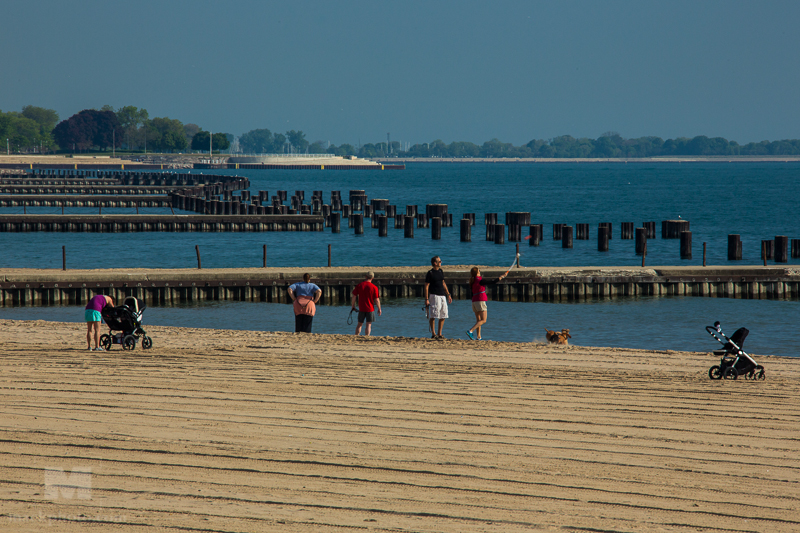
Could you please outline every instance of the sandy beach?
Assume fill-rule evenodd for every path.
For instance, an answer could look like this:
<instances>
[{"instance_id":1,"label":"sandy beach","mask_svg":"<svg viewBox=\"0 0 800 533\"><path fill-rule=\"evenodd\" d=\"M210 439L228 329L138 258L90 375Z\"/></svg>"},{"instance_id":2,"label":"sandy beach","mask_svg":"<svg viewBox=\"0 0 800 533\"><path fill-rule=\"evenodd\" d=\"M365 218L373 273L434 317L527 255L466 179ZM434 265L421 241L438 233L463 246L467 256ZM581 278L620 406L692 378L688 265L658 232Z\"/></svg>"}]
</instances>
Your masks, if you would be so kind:
<instances>
[{"instance_id":1,"label":"sandy beach","mask_svg":"<svg viewBox=\"0 0 800 533\"><path fill-rule=\"evenodd\" d=\"M768 372L766 382L708 380L707 368L716 361L711 354L463 341L149 327L153 350L86 352L83 324L0 321L0 355L2 407L0 530L5 531L202 531L631 531L729 531L790 532L800 530L800 441L797 437L800 372L796 360L757 356Z\"/></svg>"}]
</instances>

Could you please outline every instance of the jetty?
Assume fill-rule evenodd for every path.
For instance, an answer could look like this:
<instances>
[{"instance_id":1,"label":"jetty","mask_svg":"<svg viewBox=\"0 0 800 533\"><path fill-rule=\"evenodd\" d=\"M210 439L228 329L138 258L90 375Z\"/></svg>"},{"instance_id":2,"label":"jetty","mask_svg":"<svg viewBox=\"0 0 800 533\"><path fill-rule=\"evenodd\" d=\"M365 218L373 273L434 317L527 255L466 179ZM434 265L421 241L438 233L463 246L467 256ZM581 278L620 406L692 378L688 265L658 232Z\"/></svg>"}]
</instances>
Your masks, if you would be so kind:
<instances>
[{"instance_id":1,"label":"jetty","mask_svg":"<svg viewBox=\"0 0 800 533\"><path fill-rule=\"evenodd\" d=\"M287 288L308 272L323 292L321 303L326 305L347 304L354 287L364 279L365 268L343 267L317 267L313 268L181 269L44 270L34 269L0 269L0 306L84 305L94 294L106 294L120 301L128 295L142 299L149 305L171 305L177 303L226 300L235 301L289 303ZM800 299L800 268L745 266L679 267L652 267L514 268L507 278L487 291L489 300L519 302L561 302L641 296L683 296L750 299ZM422 298L427 267L374 267L375 279L381 298ZM468 284L470 266L453 266L445 270L445 279L454 299L466 299L472 297ZM486 277L495 277L505 272L505 267L480 267Z\"/></svg>"}]
</instances>

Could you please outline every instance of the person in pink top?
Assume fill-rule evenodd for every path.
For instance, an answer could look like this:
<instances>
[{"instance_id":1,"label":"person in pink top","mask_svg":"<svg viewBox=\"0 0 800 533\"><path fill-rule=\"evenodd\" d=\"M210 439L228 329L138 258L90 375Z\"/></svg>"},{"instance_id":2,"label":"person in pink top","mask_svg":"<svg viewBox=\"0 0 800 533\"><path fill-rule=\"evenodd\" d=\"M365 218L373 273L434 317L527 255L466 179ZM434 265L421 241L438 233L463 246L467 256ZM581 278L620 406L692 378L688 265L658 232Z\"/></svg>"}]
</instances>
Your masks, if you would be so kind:
<instances>
[{"instance_id":1,"label":"person in pink top","mask_svg":"<svg viewBox=\"0 0 800 533\"><path fill-rule=\"evenodd\" d=\"M470 272L470 276L469 285L473 294L472 299L472 306L476 319L475 325L467 331L467 336L471 339L476 340L482 340L481 333L481 326L486 323L488 315L486 286L495 284L505 278L505 274L501 275L496 281L488 281L483 278L478 267L473 267Z\"/></svg>"},{"instance_id":2,"label":"person in pink top","mask_svg":"<svg viewBox=\"0 0 800 533\"><path fill-rule=\"evenodd\" d=\"M100 344L100 325L102 320L101 313L102 309L107 305L114 306L114 302L111 297L99 294L91 298L85 308L85 320L87 324L87 344L89 350L101 351L105 351ZM93 339L95 347L91 348Z\"/></svg>"}]
</instances>

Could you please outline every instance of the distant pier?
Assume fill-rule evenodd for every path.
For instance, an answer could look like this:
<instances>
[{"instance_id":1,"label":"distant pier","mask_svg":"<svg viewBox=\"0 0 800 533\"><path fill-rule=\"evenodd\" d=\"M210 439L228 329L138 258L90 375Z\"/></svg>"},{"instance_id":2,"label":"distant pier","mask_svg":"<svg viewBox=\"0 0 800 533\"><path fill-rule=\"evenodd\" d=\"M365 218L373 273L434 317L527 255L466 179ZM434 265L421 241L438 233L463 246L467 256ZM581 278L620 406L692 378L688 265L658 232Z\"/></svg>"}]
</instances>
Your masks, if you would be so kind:
<instances>
[{"instance_id":1,"label":"distant pier","mask_svg":"<svg viewBox=\"0 0 800 533\"><path fill-rule=\"evenodd\" d=\"M144 299L150 305L170 305L175 303L225 300L234 301L289 303L286 288L308 272L323 292L321 303L326 305L347 304L354 287L363 280L363 271L352 268L252 268L248 269L161 269L66 271L25 269L0 271L0 306L84 305L94 294L107 294L119 301L128 295ZM653 268L610 267L602 268L515 268L505 280L486 291L490 300L518 302L575 302L638 296L685 296L748 299L800 299L800 274L792 269L769 267L659 267ZM427 267L374 267L375 279L381 298L422 298ZM468 285L469 269L455 266L445 270L445 279L454 299L466 299L472 297ZM482 267L485 277L497 277L506 270L500 267Z\"/></svg>"}]
</instances>

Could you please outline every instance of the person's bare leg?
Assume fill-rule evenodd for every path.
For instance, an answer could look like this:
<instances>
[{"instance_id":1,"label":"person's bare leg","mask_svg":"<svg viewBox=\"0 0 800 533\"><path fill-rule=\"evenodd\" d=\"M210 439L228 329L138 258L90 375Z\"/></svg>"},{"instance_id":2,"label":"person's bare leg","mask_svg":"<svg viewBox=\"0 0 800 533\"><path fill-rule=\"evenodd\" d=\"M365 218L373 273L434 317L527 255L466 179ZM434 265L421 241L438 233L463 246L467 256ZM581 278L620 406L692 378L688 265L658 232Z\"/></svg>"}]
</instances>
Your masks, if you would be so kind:
<instances>
[{"instance_id":1,"label":"person's bare leg","mask_svg":"<svg viewBox=\"0 0 800 533\"><path fill-rule=\"evenodd\" d=\"M488 311L481 311L479 314L478 322L476 331L477 333L477 338L480 339L481 337L481 326L486 323L488 314Z\"/></svg>"},{"instance_id":2,"label":"person's bare leg","mask_svg":"<svg viewBox=\"0 0 800 533\"><path fill-rule=\"evenodd\" d=\"M101 333L100 322L94 322L94 331L95 345L96 347L100 347L100 339Z\"/></svg>"},{"instance_id":3,"label":"person's bare leg","mask_svg":"<svg viewBox=\"0 0 800 533\"><path fill-rule=\"evenodd\" d=\"M371 328L372 324L371 322L367 322L366 324L365 331L365 336L370 336L371 332Z\"/></svg>"},{"instance_id":4,"label":"person's bare leg","mask_svg":"<svg viewBox=\"0 0 800 533\"><path fill-rule=\"evenodd\" d=\"M437 319L432 318L430 319L429 320L429 331L433 334L431 335L435 335L435 320Z\"/></svg>"},{"instance_id":5,"label":"person's bare leg","mask_svg":"<svg viewBox=\"0 0 800 533\"><path fill-rule=\"evenodd\" d=\"M356 336L360 335L363 323L358 323L356 328L355 333Z\"/></svg>"},{"instance_id":6,"label":"person's bare leg","mask_svg":"<svg viewBox=\"0 0 800 533\"><path fill-rule=\"evenodd\" d=\"M438 336L442 336L443 326L445 319L441 319L439 320L438 329Z\"/></svg>"},{"instance_id":7,"label":"person's bare leg","mask_svg":"<svg viewBox=\"0 0 800 533\"><path fill-rule=\"evenodd\" d=\"M92 324L94 323L92 322L88 322L86 323L87 327L87 336L86 334L87 342L87 348L91 350L92 348L93 328Z\"/></svg>"}]
</instances>

